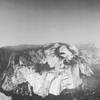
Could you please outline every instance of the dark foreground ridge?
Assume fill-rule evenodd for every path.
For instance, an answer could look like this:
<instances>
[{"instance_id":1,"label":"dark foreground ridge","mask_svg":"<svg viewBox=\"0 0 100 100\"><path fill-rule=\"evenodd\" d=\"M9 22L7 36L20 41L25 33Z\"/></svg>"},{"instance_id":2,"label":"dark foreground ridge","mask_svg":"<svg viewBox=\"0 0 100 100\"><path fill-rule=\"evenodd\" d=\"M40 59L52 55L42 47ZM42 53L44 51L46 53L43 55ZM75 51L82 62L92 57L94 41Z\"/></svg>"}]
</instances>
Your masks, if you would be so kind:
<instances>
[{"instance_id":1,"label":"dark foreground ridge","mask_svg":"<svg viewBox=\"0 0 100 100\"><path fill-rule=\"evenodd\" d=\"M100 62L100 55L99 57L96 51L98 49L93 46L82 46L74 46L64 43L51 43L53 44L39 45L27 45L15 46L4 47L0 48L0 92L3 93L8 96L11 96L13 100L37 100L35 99L42 100L42 99L49 100L56 100L54 99L61 100L100 100L100 65L99 60Z\"/></svg>"}]
</instances>

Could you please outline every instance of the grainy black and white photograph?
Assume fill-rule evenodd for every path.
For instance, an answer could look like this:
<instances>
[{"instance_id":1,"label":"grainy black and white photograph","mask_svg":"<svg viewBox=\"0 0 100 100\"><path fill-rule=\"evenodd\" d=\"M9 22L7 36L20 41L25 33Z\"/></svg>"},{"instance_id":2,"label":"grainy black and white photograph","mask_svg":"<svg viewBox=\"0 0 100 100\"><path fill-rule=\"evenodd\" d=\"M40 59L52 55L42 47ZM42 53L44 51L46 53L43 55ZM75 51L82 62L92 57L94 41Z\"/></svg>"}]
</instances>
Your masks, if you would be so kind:
<instances>
[{"instance_id":1,"label":"grainy black and white photograph","mask_svg":"<svg viewBox=\"0 0 100 100\"><path fill-rule=\"evenodd\" d=\"M0 0L0 100L100 100L100 0Z\"/></svg>"}]
</instances>

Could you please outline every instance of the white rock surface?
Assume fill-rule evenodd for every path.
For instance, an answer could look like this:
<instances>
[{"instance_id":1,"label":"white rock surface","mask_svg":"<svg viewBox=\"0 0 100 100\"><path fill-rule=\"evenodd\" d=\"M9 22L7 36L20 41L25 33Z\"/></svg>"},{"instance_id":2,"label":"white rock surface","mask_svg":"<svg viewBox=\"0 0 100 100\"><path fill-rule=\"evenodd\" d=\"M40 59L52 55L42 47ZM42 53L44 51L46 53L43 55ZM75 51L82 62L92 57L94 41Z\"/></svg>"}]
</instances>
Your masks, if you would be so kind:
<instances>
[{"instance_id":1,"label":"white rock surface","mask_svg":"<svg viewBox=\"0 0 100 100\"><path fill-rule=\"evenodd\" d=\"M0 92L0 100L12 100L12 98L7 96L4 94Z\"/></svg>"}]
</instances>

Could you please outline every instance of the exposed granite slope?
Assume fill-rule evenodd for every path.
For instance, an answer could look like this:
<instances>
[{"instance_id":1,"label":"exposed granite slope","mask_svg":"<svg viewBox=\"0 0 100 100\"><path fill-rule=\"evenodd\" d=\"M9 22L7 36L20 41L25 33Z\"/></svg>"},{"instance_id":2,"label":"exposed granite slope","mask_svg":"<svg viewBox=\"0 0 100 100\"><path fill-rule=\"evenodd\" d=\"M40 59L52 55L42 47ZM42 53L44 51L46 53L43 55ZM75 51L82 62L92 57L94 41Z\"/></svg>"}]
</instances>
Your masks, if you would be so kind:
<instances>
[{"instance_id":1,"label":"exposed granite slope","mask_svg":"<svg viewBox=\"0 0 100 100\"><path fill-rule=\"evenodd\" d=\"M58 96L64 94L73 94L73 96L77 97L76 93L80 92L78 91L83 91L87 95L91 95L92 93L96 93L97 88L99 87L99 80L97 81L95 77L93 69L86 59L88 57L81 52L79 48L78 49L74 46L69 45L64 43L54 43L50 44L35 46L28 46L18 47L20 48L16 49L13 47L4 47L0 48L0 84L1 92L3 92L7 95L14 96L12 95L32 96L35 94L41 97L45 97L45 98L50 95ZM94 85L95 82L98 82L97 84L98 85Z\"/></svg>"}]
</instances>

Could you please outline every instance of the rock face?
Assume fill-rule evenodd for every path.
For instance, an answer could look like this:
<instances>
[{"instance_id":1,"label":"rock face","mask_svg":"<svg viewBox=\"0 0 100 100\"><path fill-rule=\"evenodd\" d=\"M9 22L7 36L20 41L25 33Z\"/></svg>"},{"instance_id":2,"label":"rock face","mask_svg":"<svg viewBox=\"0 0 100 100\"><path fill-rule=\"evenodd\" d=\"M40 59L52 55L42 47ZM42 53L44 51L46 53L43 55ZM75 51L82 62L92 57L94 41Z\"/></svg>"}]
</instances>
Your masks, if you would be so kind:
<instances>
[{"instance_id":1,"label":"rock face","mask_svg":"<svg viewBox=\"0 0 100 100\"><path fill-rule=\"evenodd\" d=\"M11 100L11 97L7 97L5 94L1 93L0 94L0 100Z\"/></svg>"},{"instance_id":2,"label":"rock face","mask_svg":"<svg viewBox=\"0 0 100 100\"><path fill-rule=\"evenodd\" d=\"M69 45L64 43L53 43L51 44L43 45L35 47L29 46L31 47L21 49L7 48L0 48L0 87L2 91L3 92L7 95L13 96L14 95L31 96L34 94L35 94L41 97L46 97L51 94L51 95L58 96L62 94L62 93L66 94L71 93L75 93L75 91L93 91L94 89L94 84L91 89L90 87L89 89L88 79L92 79L91 78L94 74L93 70L91 68L86 60L82 55L82 53L80 56L80 51L74 46Z\"/></svg>"}]
</instances>

